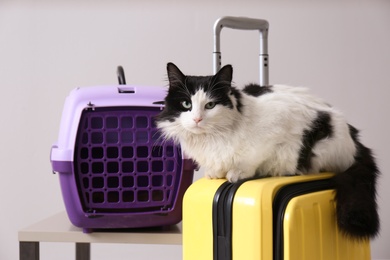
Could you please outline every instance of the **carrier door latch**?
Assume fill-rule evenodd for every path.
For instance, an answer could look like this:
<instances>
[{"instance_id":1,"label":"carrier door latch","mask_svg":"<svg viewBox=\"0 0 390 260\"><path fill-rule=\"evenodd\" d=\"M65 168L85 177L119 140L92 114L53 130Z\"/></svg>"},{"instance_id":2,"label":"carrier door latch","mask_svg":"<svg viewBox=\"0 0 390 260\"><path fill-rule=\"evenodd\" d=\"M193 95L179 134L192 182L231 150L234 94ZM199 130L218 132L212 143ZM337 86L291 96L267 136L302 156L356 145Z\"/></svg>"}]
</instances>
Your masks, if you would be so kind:
<instances>
[{"instance_id":1,"label":"carrier door latch","mask_svg":"<svg viewBox=\"0 0 390 260\"><path fill-rule=\"evenodd\" d=\"M132 87L118 87L118 92L122 94L133 94L135 93L135 89Z\"/></svg>"}]
</instances>

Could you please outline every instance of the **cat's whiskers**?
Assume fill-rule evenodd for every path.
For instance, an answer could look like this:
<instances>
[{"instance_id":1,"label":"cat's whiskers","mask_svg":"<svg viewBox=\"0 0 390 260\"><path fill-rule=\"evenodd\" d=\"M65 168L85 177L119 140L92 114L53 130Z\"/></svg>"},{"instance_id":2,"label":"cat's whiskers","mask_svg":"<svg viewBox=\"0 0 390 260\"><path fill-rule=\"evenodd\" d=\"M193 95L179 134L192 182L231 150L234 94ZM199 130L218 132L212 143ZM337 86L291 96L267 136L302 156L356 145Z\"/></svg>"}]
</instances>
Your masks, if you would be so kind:
<instances>
[{"instance_id":1,"label":"cat's whiskers","mask_svg":"<svg viewBox=\"0 0 390 260\"><path fill-rule=\"evenodd\" d=\"M153 144L153 146L157 146L160 144L158 143L163 143L165 139L164 137L164 133L163 133L160 131L156 131L152 136L153 141L155 139L155 141ZM157 139L156 140L155 138L157 135Z\"/></svg>"},{"instance_id":2,"label":"cat's whiskers","mask_svg":"<svg viewBox=\"0 0 390 260\"><path fill-rule=\"evenodd\" d=\"M183 93L186 97L187 95L189 99L191 96L188 92L189 91L186 91L183 89L179 90L176 91L179 93Z\"/></svg>"},{"instance_id":3,"label":"cat's whiskers","mask_svg":"<svg viewBox=\"0 0 390 260\"><path fill-rule=\"evenodd\" d=\"M214 93L222 89L226 88L226 85L231 84L231 82L225 81L219 81L215 83L214 80L213 80L209 86L209 91L208 91L212 97Z\"/></svg>"},{"instance_id":4,"label":"cat's whiskers","mask_svg":"<svg viewBox=\"0 0 390 260\"><path fill-rule=\"evenodd\" d=\"M159 135L153 144L152 153L156 151L156 149L158 149L157 154L159 156L164 157L164 147L168 145L166 144L170 141L174 141L173 139L169 138L165 135L162 133L157 132L152 136ZM179 159L178 156L174 156L175 163L176 165L180 165ZM179 149L181 149L180 146ZM175 146L174 148L176 148ZM182 150L181 152L183 152Z\"/></svg>"},{"instance_id":5,"label":"cat's whiskers","mask_svg":"<svg viewBox=\"0 0 390 260\"><path fill-rule=\"evenodd\" d=\"M209 85L210 91L213 89L216 78L214 77L213 76L211 83Z\"/></svg>"},{"instance_id":6,"label":"cat's whiskers","mask_svg":"<svg viewBox=\"0 0 390 260\"><path fill-rule=\"evenodd\" d=\"M187 78L185 78L185 82L183 83L181 79L175 74L174 74L172 78L170 80L171 84L172 84L180 86L182 90L180 92L187 95L189 97L191 97L191 94L187 86Z\"/></svg>"},{"instance_id":7,"label":"cat's whiskers","mask_svg":"<svg viewBox=\"0 0 390 260\"><path fill-rule=\"evenodd\" d=\"M227 85L231 83L228 81L219 81L215 83L215 79L213 79L213 80L209 86L210 87L209 91L214 92L212 91L218 90L223 88ZM214 88L218 85L220 85L222 84L224 85L218 88Z\"/></svg>"}]
</instances>

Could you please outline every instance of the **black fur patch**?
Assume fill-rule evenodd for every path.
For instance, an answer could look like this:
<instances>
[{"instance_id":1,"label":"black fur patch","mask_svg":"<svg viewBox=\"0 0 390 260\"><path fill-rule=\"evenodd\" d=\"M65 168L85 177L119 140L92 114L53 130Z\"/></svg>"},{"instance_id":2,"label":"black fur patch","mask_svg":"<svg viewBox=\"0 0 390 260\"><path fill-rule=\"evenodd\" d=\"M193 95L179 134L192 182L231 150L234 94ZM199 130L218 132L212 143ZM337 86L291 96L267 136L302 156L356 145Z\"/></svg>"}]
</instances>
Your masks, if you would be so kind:
<instances>
[{"instance_id":1,"label":"black fur patch","mask_svg":"<svg viewBox=\"0 0 390 260\"><path fill-rule=\"evenodd\" d=\"M299 156L297 168L299 170L305 172L311 168L311 160L315 155L313 152L313 148L317 142L323 139L332 137L333 133L333 128L331 124L331 118L329 113L318 110L316 119L312 123L310 129L305 130L303 134L302 141L302 145Z\"/></svg>"},{"instance_id":2,"label":"black fur patch","mask_svg":"<svg viewBox=\"0 0 390 260\"><path fill-rule=\"evenodd\" d=\"M355 143L357 150L354 164L344 172L336 174L333 178L336 192L335 198L337 203L336 209L337 215L337 221L341 231L348 236L359 239L365 239L376 236L379 232L380 226L380 219L377 211L376 194L376 184L379 173L375 160L370 149L361 144L358 137L358 130L349 124L350 134Z\"/></svg>"},{"instance_id":3,"label":"black fur patch","mask_svg":"<svg viewBox=\"0 0 390 260\"><path fill-rule=\"evenodd\" d=\"M242 104L241 100L242 96L241 97L241 92L240 92L236 89L233 87L231 87L231 95L233 95L236 100L237 104L236 102L236 107L239 112L243 111L242 110Z\"/></svg>"},{"instance_id":4,"label":"black fur patch","mask_svg":"<svg viewBox=\"0 0 390 260\"><path fill-rule=\"evenodd\" d=\"M183 101L187 101L191 102L191 98L195 93L201 89L209 95L217 105L222 105L232 109L234 108L231 98L233 95L236 100L236 107L239 112L241 108L241 93L231 86L232 74L232 67L229 65L224 66L215 76L185 76L174 64L170 63L167 66L168 70L169 88L168 93L165 99L165 109L156 117L157 121L168 120L172 122L183 112L188 111L182 107L181 102Z\"/></svg>"},{"instance_id":5,"label":"black fur patch","mask_svg":"<svg viewBox=\"0 0 390 260\"><path fill-rule=\"evenodd\" d=\"M247 94L255 97L259 97L260 96L268 93L272 93L273 91L271 86L266 86L262 87L256 84L250 84L244 87L243 92Z\"/></svg>"}]
</instances>

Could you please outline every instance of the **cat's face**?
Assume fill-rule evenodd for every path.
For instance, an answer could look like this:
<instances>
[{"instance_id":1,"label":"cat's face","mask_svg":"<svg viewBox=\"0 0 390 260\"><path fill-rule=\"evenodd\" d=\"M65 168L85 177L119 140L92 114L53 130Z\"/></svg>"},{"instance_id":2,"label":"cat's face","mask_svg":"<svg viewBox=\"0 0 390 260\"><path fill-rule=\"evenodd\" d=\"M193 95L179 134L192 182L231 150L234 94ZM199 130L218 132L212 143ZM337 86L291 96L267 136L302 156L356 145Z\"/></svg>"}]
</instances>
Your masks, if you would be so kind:
<instances>
[{"instance_id":1,"label":"cat's face","mask_svg":"<svg viewBox=\"0 0 390 260\"><path fill-rule=\"evenodd\" d=\"M168 94L165 99L165 107L163 111L157 118L158 126L164 130L166 134L170 135L191 134L215 134L226 129L234 124L237 108L237 101L231 86L232 74L232 68L229 64L223 68L214 76L185 76L174 64L169 63L167 67L169 82L169 89Z\"/></svg>"}]
</instances>

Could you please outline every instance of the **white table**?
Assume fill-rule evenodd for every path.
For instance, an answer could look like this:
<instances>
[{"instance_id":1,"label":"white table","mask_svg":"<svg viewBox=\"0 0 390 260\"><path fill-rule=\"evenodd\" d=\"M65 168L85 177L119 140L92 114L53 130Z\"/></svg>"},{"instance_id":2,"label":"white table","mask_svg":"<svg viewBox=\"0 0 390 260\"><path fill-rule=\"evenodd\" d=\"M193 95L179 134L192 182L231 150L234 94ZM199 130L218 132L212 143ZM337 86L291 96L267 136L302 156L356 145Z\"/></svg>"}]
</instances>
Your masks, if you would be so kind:
<instances>
[{"instance_id":1,"label":"white table","mask_svg":"<svg viewBox=\"0 0 390 260\"><path fill-rule=\"evenodd\" d=\"M112 243L135 244L147 244L182 245L182 235L181 224L162 228L142 229L130 230L118 232L107 231L101 232L95 232L87 234L83 233L81 229L76 227L71 224L65 212L61 212L21 230L18 233L20 253L20 260L39 260L39 242L71 242L76 244L76 260L90 260L90 243Z\"/></svg>"}]
</instances>

